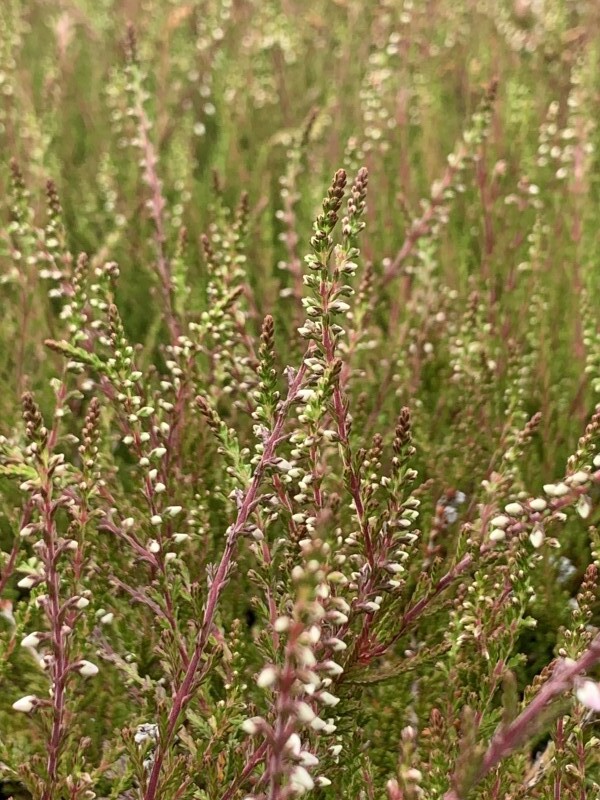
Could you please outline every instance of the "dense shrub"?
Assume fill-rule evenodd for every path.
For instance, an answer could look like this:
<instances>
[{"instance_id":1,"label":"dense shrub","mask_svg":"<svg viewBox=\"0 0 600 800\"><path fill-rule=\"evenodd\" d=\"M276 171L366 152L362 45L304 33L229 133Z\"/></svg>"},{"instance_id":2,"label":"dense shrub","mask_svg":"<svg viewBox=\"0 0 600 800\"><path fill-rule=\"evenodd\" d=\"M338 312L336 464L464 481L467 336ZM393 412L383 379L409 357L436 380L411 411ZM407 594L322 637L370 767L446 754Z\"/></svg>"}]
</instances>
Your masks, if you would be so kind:
<instances>
[{"instance_id":1,"label":"dense shrub","mask_svg":"<svg viewBox=\"0 0 600 800\"><path fill-rule=\"evenodd\" d=\"M0 774L5 797L46 799L283 800L301 795L372 800L547 798L570 800L600 797L599 684L597 485L600 481L599 204L600 5L592 0L60 0L5 0L0 5L0 180L2 184L0 372Z\"/></svg>"}]
</instances>

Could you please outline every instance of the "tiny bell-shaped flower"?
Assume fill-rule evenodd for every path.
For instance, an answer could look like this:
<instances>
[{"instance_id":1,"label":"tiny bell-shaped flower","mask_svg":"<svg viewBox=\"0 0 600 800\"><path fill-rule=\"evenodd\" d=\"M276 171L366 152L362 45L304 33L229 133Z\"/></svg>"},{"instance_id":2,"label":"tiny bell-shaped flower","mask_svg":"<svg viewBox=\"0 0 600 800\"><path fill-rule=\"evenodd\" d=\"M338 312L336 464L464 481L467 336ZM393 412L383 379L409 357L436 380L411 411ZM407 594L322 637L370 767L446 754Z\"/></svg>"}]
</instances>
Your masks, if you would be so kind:
<instances>
[{"instance_id":1,"label":"tiny bell-shaped flower","mask_svg":"<svg viewBox=\"0 0 600 800\"><path fill-rule=\"evenodd\" d=\"M577 699L581 704L590 709L596 711L600 711L600 685L593 680L585 679L580 682L576 689L576 695Z\"/></svg>"},{"instance_id":2,"label":"tiny bell-shaped flower","mask_svg":"<svg viewBox=\"0 0 600 800\"><path fill-rule=\"evenodd\" d=\"M35 706L38 698L34 695L28 695L21 698L12 704L12 708L17 711L25 713L29 713L33 710Z\"/></svg>"},{"instance_id":3,"label":"tiny bell-shaped flower","mask_svg":"<svg viewBox=\"0 0 600 800\"><path fill-rule=\"evenodd\" d=\"M267 666L260 672L257 678L257 686L260 688L268 688L272 687L277 679L277 672L275 668L271 666Z\"/></svg>"},{"instance_id":4,"label":"tiny bell-shaped flower","mask_svg":"<svg viewBox=\"0 0 600 800\"><path fill-rule=\"evenodd\" d=\"M544 541L545 537L544 530L540 525L536 525L532 531L529 538L532 545L536 550L541 547Z\"/></svg>"},{"instance_id":5,"label":"tiny bell-shaped flower","mask_svg":"<svg viewBox=\"0 0 600 800\"><path fill-rule=\"evenodd\" d=\"M517 516L523 513L523 508L520 503L514 502L506 504L505 509L506 513L512 516Z\"/></svg>"},{"instance_id":6,"label":"tiny bell-shaped flower","mask_svg":"<svg viewBox=\"0 0 600 800\"><path fill-rule=\"evenodd\" d=\"M544 510L547 506L547 502L542 498L533 498L529 504L532 510L540 512Z\"/></svg>"},{"instance_id":7,"label":"tiny bell-shaped flower","mask_svg":"<svg viewBox=\"0 0 600 800\"><path fill-rule=\"evenodd\" d=\"M290 774L290 786L296 793L301 794L314 788L314 782L308 771L300 765L299 765L294 768Z\"/></svg>"},{"instance_id":8,"label":"tiny bell-shaped flower","mask_svg":"<svg viewBox=\"0 0 600 800\"><path fill-rule=\"evenodd\" d=\"M589 497L585 495L581 495L579 499L576 508L577 512L582 519L587 519L591 513L592 507L591 501Z\"/></svg>"},{"instance_id":9,"label":"tiny bell-shaped flower","mask_svg":"<svg viewBox=\"0 0 600 800\"><path fill-rule=\"evenodd\" d=\"M258 732L263 721L262 717L254 717L245 720L242 724L241 727L242 730L249 735L254 735Z\"/></svg>"},{"instance_id":10,"label":"tiny bell-shaped flower","mask_svg":"<svg viewBox=\"0 0 600 800\"><path fill-rule=\"evenodd\" d=\"M81 673L80 674L86 677L91 677L97 675L100 669L96 665L91 662L86 660L81 660L77 666L77 670Z\"/></svg>"},{"instance_id":11,"label":"tiny bell-shaped flower","mask_svg":"<svg viewBox=\"0 0 600 800\"><path fill-rule=\"evenodd\" d=\"M23 638L20 643L22 647L27 648L35 648L39 645L41 641L37 632L32 632Z\"/></svg>"}]
</instances>

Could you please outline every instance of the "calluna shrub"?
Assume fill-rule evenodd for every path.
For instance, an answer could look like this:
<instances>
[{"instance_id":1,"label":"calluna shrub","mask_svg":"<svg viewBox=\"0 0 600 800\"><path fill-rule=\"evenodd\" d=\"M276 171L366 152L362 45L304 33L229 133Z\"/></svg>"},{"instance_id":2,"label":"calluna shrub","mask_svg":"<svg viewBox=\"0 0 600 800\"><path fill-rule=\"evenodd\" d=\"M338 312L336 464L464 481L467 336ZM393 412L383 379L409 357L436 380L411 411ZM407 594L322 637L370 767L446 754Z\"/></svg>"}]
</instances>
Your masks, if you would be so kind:
<instances>
[{"instance_id":1,"label":"calluna shrub","mask_svg":"<svg viewBox=\"0 0 600 800\"><path fill-rule=\"evenodd\" d=\"M0 373L0 776L3 796L41 800L285 800L303 795L349 800L578 799L600 797L598 582L600 451L599 203L600 5L594 0L5 0L0 5L0 180L2 187Z\"/></svg>"}]
</instances>

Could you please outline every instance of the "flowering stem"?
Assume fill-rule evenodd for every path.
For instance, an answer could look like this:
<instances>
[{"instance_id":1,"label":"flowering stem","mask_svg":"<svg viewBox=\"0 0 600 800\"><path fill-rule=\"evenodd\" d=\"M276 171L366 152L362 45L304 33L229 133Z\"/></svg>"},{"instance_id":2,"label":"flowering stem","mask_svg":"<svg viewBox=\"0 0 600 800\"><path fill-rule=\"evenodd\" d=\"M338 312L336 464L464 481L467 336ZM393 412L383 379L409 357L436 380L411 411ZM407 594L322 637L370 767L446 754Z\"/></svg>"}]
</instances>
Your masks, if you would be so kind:
<instances>
[{"instance_id":1,"label":"flowering stem","mask_svg":"<svg viewBox=\"0 0 600 800\"><path fill-rule=\"evenodd\" d=\"M592 641L587 651L576 662L569 666L562 662L555 668L554 673L531 702L511 724L498 730L491 740L474 780L473 786L485 778L501 761L523 743L536 721L551 701L571 687L575 679L579 674L588 670L600 661L600 635ZM461 800L461 796L454 788L444 794L444 800Z\"/></svg>"},{"instance_id":2,"label":"flowering stem","mask_svg":"<svg viewBox=\"0 0 600 800\"><path fill-rule=\"evenodd\" d=\"M201 627L196 642L195 648L181 684L174 697L164 738L159 742L143 800L154 800L157 796L161 768L178 725L182 713L191 699L199 665L209 639L219 599L226 585L235 547L240 536L254 507L265 471L273 458L277 444L280 442L287 412L294 401L305 377L306 369L304 363L296 374L289 388L287 397L280 408L273 428L264 446L264 450L238 512L236 520L228 531L225 547L216 573L210 587Z\"/></svg>"}]
</instances>

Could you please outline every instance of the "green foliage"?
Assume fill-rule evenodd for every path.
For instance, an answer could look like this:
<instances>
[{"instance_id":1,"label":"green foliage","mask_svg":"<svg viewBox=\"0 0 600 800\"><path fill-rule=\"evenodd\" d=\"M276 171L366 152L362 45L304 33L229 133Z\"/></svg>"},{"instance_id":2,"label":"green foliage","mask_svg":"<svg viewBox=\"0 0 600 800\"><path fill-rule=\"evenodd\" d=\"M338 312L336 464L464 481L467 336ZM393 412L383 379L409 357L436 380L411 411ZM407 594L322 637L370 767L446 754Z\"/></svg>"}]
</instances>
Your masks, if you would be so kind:
<instances>
[{"instance_id":1,"label":"green foliage","mask_svg":"<svg viewBox=\"0 0 600 800\"><path fill-rule=\"evenodd\" d=\"M0 6L0 183L3 187L0 232L0 496L0 795L39 800L286 800L304 794L370 800L596 797L600 791L597 727L599 626L600 335L595 302L598 292L600 16L597 0L314 0L71 0L5 0Z\"/></svg>"}]
</instances>

